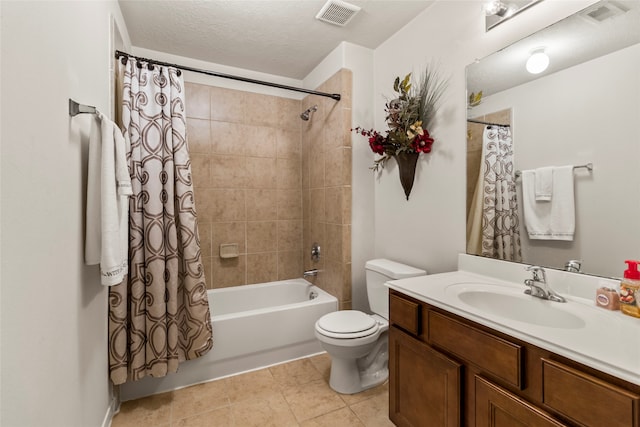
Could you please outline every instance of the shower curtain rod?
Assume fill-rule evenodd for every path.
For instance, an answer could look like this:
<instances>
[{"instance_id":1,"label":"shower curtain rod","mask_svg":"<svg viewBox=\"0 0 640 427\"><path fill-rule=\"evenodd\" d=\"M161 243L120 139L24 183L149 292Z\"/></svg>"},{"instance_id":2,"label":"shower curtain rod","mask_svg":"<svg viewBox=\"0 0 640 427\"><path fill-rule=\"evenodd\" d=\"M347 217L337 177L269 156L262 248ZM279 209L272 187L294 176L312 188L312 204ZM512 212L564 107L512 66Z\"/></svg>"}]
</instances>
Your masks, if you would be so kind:
<instances>
[{"instance_id":1,"label":"shower curtain rod","mask_svg":"<svg viewBox=\"0 0 640 427\"><path fill-rule=\"evenodd\" d=\"M292 91L299 92L331 98L337 101L340 101L342 95L335 93L332 94L318 91L301 88L269 82L253 79L201 69L169 63L137 56L117 50L116 49L115 54L116 59L123 57L134 58L138 60L163 66L174 67L182 70L205 74L211 76L246 82L256 84L283 89Z\"/></svg>"},{"instance_id":2,"label":"shower curtain rod","mask_svg":"<svg viewBox=\"0 0 640 427\"><path fill-rule=\"evenodd\" d=\"M510 125L508 124L502 124L494 123L483 121L471 119L467 119L467 122L482 124L493 126L506 127L510 127Z\"/></svg>"}]
</instances>

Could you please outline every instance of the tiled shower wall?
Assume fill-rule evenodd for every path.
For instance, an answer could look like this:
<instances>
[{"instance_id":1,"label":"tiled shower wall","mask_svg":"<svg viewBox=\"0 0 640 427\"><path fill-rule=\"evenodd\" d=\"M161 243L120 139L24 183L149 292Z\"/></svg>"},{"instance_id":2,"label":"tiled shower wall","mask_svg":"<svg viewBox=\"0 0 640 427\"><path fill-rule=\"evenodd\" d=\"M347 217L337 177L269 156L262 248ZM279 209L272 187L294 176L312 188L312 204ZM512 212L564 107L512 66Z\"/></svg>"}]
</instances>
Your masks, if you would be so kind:
<instances>
[{"instance_id":1,"label":"tiled shower wall","mask_svg":"<svg viewBox=\"0 0 640 427\"><path fill-rule=\"evenodd\" d=\"M301 101L186 82L187 126L203 259L207 284L210 289L301 277L305 269L317 268L322 271L312 281L338 298L342 309L351 308L351 71L341 70L316 89L321 91L342 94L342 101L311 95ZM220 257L220 244L238 243L238 258L225 259ZM319 242L323 256L317 264L309 260L312 242ZM299 113L316 104L318 108L309 121L302 121Z\"/></svg>"},{"instance_id":2,"label":"tiled shower wall","mask_svg":"<svg viewBox=\"0 0 640 427\"><path fill-rule=\"evenodd\" d=\"M304 269L318 268L322 271L313 282L339 299L340 309L351 309L351 172L352 168L351 131L351 109L352 73L348 70L340 70L316 89L320 91L341 94L343 98L338 102L332 99L309 96L303 100L302 110L318 104L318 109L307 122L303 122L302 135L302 171L304 242ZM318 263L311 262L310 252L313 242L320 243L322 256Z\"/></svg>"},{"instance_id":3,"label":"tiled shower wall","mask_svg":"<svg viewBox=\"0 0 640 427\"><path fill-rule=\"evenodd\" d=\"M191 83L186 83L187 126L202 252L206 280L208 288L216 288L266 282L302 276L303 268L302 258L301 121L299 117L302 110L301 101L297 100ZM238 244L238 258L220 258L220 244Z\"/></svg>"}]
</instances>

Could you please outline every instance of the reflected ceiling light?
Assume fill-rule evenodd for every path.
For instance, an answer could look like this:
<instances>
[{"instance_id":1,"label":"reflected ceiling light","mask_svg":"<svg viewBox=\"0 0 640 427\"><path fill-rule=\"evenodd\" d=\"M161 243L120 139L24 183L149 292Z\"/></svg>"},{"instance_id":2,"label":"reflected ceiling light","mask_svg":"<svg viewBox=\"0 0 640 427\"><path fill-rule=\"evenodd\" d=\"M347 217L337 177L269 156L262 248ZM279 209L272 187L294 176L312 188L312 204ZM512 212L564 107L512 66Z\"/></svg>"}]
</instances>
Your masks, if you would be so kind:
<instances>
[{"instance_id":1,"label":"reflected ceiling light","mask_svg":"<svg viewBox=\"0 0 640 427\"><path fill-rule=\"evenodd\" d=\"M509 17L514 14L517 10L517 6L513 4L506 4L499 0L492 0L484 4L484 11L487 16L491 16L496 15L505 18Z\"/></svg>"},{"instance_id":2,"label":"reflected ceiling light","mask_svg":"<svg viewBox=\"0 0 640 427\"><path fill-rule=\"evenodd\" d=\"M533 74L537 74L541 73L546 70L548 66L550 61L548 56L545 52L545 48L538 48L531 51L531 54L526 63L526 68L529 73Z\"/></svg>"}]
</instances>

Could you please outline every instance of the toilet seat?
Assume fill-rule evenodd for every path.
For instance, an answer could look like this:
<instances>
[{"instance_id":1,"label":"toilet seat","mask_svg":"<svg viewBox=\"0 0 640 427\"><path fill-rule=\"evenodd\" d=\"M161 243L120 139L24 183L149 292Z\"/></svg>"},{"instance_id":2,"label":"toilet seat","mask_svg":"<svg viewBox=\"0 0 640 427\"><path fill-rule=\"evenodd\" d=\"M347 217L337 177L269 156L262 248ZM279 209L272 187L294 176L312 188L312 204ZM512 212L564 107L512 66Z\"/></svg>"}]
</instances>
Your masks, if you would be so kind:
<instances>
[{"instance_id":1,"label":"toilet seat","mask_svg":"<svg viewBox=\"0 0 640 427\"><path fill-rule=\"evenodd\" d=\"M316 324L316 328L320 334L333 338L342 339L351 339L365 337L373 334L377 332L380 324L372 317L360 311L354 310L343 310L330 313L325 315L318 320Z\"/></svg>"}]
</instances>

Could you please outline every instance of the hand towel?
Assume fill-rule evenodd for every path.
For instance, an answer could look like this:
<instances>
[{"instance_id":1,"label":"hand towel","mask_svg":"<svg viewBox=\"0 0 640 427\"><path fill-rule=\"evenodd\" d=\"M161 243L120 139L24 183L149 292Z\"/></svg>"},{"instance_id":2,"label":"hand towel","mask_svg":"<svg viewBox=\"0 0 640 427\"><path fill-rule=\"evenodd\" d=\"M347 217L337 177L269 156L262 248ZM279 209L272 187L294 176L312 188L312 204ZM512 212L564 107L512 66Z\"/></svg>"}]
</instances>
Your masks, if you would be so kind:
<instances>
[{"instance_id":1,"label":"hand towel","mask_svg":"<svg viewBox=\"0 0 640 427\"><path fill-rule=\"evenodd\" d=\"M118 126L97 110L93 121L90 139L87 190L85 255L85 263L89 265L100 264L101 281L103 285L115 285L121 283L128 270L128 196L132 194L132 190L126 156L127 149L125 140Z\"/></svg>"},{"instance_id":2,"label":"hand towel","mask_svg":"<svg viewBox=\"0 0 640 427\"><path fill-rule=\"evenodd\" d=\"M523 209L526 228L530 239L549 240L559 240L572 241L575 230L575 209L573 175L573 166L553 167L553 189L552 187L553 197L550 202L539 202L535 200L535 171L531 170L522 171L522 179Z\"/></svg>"},{"instance_id":3,"label":"hand towel","mask_svg":"<svg viewBox=\"0 0 640 427\"><path fill-rule=\"evenodd\" d=\"M535 170L535 197L536 201L550 201L552 197L553 191L553 167L543 167Z\"/></svg>"}]
</instances>

